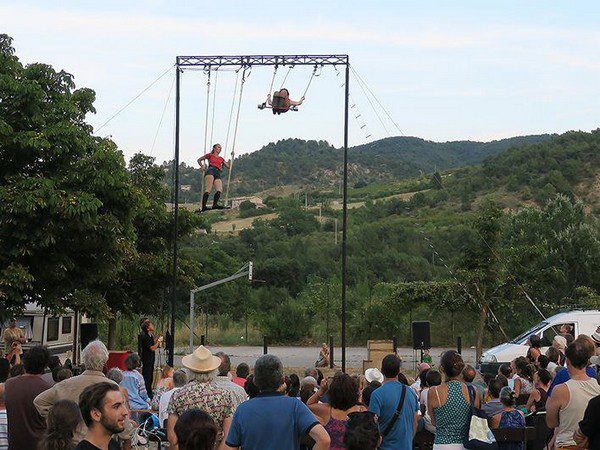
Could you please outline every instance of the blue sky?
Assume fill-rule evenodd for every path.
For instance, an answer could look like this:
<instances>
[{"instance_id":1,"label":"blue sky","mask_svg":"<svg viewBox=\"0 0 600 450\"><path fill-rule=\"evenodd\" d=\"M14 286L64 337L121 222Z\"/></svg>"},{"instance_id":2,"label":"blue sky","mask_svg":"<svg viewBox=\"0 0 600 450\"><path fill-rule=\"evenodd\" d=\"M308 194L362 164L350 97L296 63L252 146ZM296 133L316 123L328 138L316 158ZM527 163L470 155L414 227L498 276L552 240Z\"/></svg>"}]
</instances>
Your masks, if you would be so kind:
<instances>
[{"instance_id":1,"label":"blue sky","mask_svg":"<svg viewBox=\"0 0 600 450\"><path fill-rule=\"evenodd\" d=\"M95 89L97 113L88 119L96 128L174 63L175 55L337 53L349 53L353 65L388 110L404 134L439 141L465 139L488 140L524 134L596 129L600 108L600 2L530 1L293 1L212 1L35 1L0 1L0 31L12 35L18 56L24 63L44 62L74 74L77 85ZM337 146L342 145L343 91L333 69L327 69L314 81L300 112L277 116L255 108L266 96L272 73L270 68L254 68L245 87L236 151L244 154L281 138L325 139ZM111 136L128 157L140 150L162 160L173 157L173 99L171 95L160 130L158 124L175 76L172 69L166 76L98 133ZM182 80L182 159L191 164L203 150L207 79L202 72L184 72ZM351 80L351 96L367 126L362 132L357 121L351 118L350 142L354 145L363 143L368 132L375 139L398 133L388 120L385 132L355 80ZM225 71L219 75L213 141L224 142L235 74ZM304 90L310 75L310 68L295 68L285 83L295 97Z\"/></svg>"}]
</instances>

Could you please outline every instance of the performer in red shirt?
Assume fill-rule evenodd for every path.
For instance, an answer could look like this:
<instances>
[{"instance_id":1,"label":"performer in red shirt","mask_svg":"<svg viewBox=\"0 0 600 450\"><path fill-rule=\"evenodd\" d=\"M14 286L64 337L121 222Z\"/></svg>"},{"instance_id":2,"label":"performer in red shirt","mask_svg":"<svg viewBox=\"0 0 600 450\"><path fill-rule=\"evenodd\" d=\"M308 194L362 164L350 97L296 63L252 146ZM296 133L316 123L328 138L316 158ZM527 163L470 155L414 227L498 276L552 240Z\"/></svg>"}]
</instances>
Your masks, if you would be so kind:
<instances>
[{"instance_id":1,"label":"performer in red shirt","mask_svg":"<svg viewBox=\"0 0 600 450\"><path fill-rule=\"evenodd\" d=\"M230 170L230 167L225 160L219 155L222 149L221 144L214 144L211 152L199 158L198 161L202 168L204 167L203 161L208 159L209 166L205 173L205 191L202 200L202 207L201 211L205 211L208 209L206 205L214 184L216 191L214 195L212 209L224 209L224 207L218 204L219 199L223 189L221 174L223 166Z\"/></svg>"}]
</instances>

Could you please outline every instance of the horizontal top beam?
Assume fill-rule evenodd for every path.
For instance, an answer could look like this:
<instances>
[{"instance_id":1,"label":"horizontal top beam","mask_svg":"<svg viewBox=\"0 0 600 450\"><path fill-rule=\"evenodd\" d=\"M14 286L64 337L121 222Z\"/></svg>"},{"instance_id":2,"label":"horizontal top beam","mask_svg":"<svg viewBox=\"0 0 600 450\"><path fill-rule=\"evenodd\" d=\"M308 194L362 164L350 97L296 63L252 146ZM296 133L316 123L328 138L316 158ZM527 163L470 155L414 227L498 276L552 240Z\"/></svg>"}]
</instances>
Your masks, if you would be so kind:
<instances>
[{"instance_id":1,"label":"horizontal top beam","mask_svg":"<svg viewBox=\"0 0 600 450\"><path fill-rule=\"evenodd\" d=\"M216 70L222 66L236 66L240 67L263 66L284 66L307 65L311 66L320 65L346 65L350 62L348 55L243 55L239 56L177 56L176 61L177 66L181 68L190 67L200 67L206 70Z\"/></svg>"}]
</instances>

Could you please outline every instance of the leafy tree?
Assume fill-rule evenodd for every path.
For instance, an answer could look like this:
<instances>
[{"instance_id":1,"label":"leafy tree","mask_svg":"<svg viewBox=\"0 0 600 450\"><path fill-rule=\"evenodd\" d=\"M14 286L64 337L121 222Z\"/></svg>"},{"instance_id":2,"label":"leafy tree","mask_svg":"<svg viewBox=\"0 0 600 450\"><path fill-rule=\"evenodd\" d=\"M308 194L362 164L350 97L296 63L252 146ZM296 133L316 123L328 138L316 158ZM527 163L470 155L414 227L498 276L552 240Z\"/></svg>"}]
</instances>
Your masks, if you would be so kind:
<instances>
[{"instance_id":1,"label":"leafy tree","mask_svg":"<svg viewBox=\"0 0 600 450\"><path fill-rule=\"evenodd\" d=\"M90 311L102 311L106 304L101 293L90 289L94 285L108 282L123 268L125 259L134 251L133 203L134 194L123 156L110 140L92 136L90 127L85 121L85 115L93 111L94 92L89 89L75 89L72 76L63 71L58 72L43 64L22 65L14 54L11 37L0 35L0 157L3 162L0 167L0 309L3 314L23 308L26 302L34 301L51 310L67 306Z\"/></svg>"}]
</instances>

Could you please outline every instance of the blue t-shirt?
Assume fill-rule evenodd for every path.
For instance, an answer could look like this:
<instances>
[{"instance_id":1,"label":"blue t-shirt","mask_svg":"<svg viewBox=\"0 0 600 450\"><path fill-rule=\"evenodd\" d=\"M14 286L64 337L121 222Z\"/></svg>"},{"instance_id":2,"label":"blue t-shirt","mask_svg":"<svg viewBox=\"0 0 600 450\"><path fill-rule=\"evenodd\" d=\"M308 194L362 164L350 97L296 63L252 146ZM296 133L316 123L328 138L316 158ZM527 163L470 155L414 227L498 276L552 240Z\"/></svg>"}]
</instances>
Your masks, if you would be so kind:
<instances>
[{"instance_id":1,"label":"blue t-shirt","mask_svg":"<svg viewBox=\"0 0 600 450\"><path fill-rule=\"evenodd\" d=\"M258 396L239 405L235 411L226 441L227 445L231 447L241 447L245 450L279 450L283 449L298 450L300 446L300 439L319 423L308 407L298 399L285 396L279 393L260 393Z\"/></svg>"},{"instance_id":2,"label":"blue t-shirt","mask_svg":"<svg viewBox=\"0 0 600 450\"><path fill-rule=\"evenodd\" d=\"M382 450L412 450L413 444L414 415L419 409L417 398L413 390L407 386L403 386L407 389L403 406L398 418L393 428L384 439L380 448ZM392 381L384 384L373 392L371 396L369 410L375 413L379 419L379 425L381 433L383 433L393 416L398 406L400 400L402 389L402 385L396 381Z\"/></svg>"},{"instance_id":3,"label":"blue t-shirt","mask_svg":"<svg viewBox=\"0 0 600 450\"><path fill-rule=\"evenodd\" d=\"M553 390L557 385L562 384L570 380L570 375L568 372L567 368L563 368L557 372L554 378L548 391L547 395L550 396ZM593 366L586 367L586 372L587 376L592 378L596 378L597 372Z\"/></svg>"}]
</instances>

